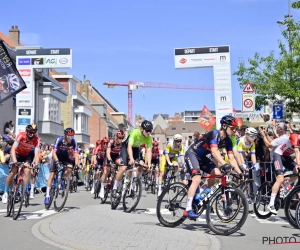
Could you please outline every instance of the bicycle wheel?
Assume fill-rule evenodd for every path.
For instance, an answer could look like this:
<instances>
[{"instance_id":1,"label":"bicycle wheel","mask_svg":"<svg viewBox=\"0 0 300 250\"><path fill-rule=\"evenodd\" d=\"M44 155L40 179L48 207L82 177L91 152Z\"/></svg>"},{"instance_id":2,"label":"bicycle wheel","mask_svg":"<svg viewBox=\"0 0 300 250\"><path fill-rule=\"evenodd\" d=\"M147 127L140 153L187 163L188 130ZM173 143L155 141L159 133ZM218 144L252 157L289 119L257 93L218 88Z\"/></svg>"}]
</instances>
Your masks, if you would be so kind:
<instances>
[{"instance_id":1,"label":"bicycle wheel","mask_svg":"<svg viewBox=\"0 0 300 250\"><path fill-rule=\"evenodd\" d=\"M50 194L49 192L50 196L50 201L48 205L45 205L45 209L48 210L49 210L49 209L51 206L52 202L54 198L56 189L55 189L53 185L50 190Z\"/></svg>"},{"instance_id":2,"label":"bicycle wheel","mask_svg":"<svg viewBox=\"0 0 300 250\"><path fill-rule=\"evenodd\" d=\"M143 181L145 185L145 191L148 191L149 189L149 183L150 177L149 176L149 172L147 172L144 176L144 181Z\"/></svg>"},{"instance_id":3,"label":"bicycle wheel","mask_svg":"<svg viewBox=\"0 0 300 250\"><path fill-rule=\"evenodd\" d=\"M158 199L156 211L158 220L163 226L168 227L174 227L178 226L183 223L186 219L188 217L183 217L183 211L185 210L186 206L187 194L187 190L186 185L180 182L176 182L166 187L165 187L162 193L159 197ZM170 220L164 217L170 216ZM176 195L172 198L169 198L172 196L170 195ZM164 205L163 202L167 202ZM178 209L182 209L179 212ZM178 197L178 201L176 200ZM169 221L172 220L174 221Z\"/></svg>"},{"instance_id":4,"label":"bicycle wheel","mask_svg":"<svg viewBox=\"0 0 300 250\"><path fill-rule=\"evenodd\" d=\"M30 194L28 190L25 190L24 195L24 203L25 207L28 207L29 205Z\"/></svg>"},{"instance_id":5,"label":"bicycle wheel","mask_svg":"<svg viewBox=\"0 0 300 250\"><path fill-rule=\"evenodd\" d=\"M100 180L97 180L95 184L94 193L94 199L99 198L99 194L101 186Z\"/></svg>"},{"instance_id":6,"label":"bicycle wheel","mask_svg":"<svg viewBox=\"0 0 300 250\"><path fill-rule=\"evenodd\" d=\"M55 192L54 199L54 207L55 211L59 212L64 206L66 202L68 196L69 190L69 185L70 181L69 179L65 177L61 177L61 178L58 184L57 185ZM60 197L62 200L60 205L59 199L60 201Z\"/></svg>"},{"instance_id":7,"label":"bicycle wheel","mask_svg":"<svg viewBox=\"0 0 300 250\"><path fill-rule=\"evenodd\" d=\"M129 182L123 195L123 208L125 212L129 213L133 211L135 209L139 202L141 197L142 191L142 183L140 179L141 178L135 178L133 179L132 184ZM135 199L136 199L130 207L129 203Z\"/></svg>"},{"instance_id":8,"label":"bicycle wheel","mask_svg":"<svg viewBox=\"0 0 300 250\"><path fill-rule=\"evenodd\" d=\"M107 200L110 187L108 185L110 184L107 184L104 188L104 198L100 198L100 204L104 204L106 201Z\"/></svg>"},{"instance_id":9,"label":"bicycle wheel","mask_svg":"<svg viewBox=\"0 0 300 250\"><path fill-rule=\"evenodd\" d=\"M232 187L225 189L225 197L227 205L224 208L224 196L221 188L216 192L209 201L206 210L206 222L209 227L214 233L218 235L222 235L226 236L234 233L240 229L244 224L248 216L248 203L246 198L242 191L237 188ZM216 222L220 222L223 224L219 227L214 224ZM236 223L236 226L229 227L230 223ZM234 207L235 206L238 208L234 209ZM219 207L218 203L221 203ZM222 209L224 211L219 211Z\"/></svg>"},{"instance_id":10,"label":"bicycle wheel","mask_svg":"<svg viewBox=\"0 0 300 250\"><path fill-rule=\"evenodd\" d=\"M298 202L295 213L295 219L298 227L300 230L300 202Z\"/></svg>"},{"instance_id":11,"label":"bicycle wheel","mask_svg":"<svg viewBox=\"0 0 300 250\"><path fill-rule=\"evenodd\" d=\"M113 190L111 190L110 201L111 199L111 209L114 210L117 208L121 200L123 187L124 179L124 177L121 182L120 181L117 189L116 196L117 197L112 197L112 194ZM113 184L115 179L112 180L112 186Z\"/></svg>"},{"instance_id":12,"label":"bicycle wheel","mask_svg":"<svg viewBox=\"0 0 300 250\"><path fill-rule=\"evenodd\" d=\"M11 190L8 193L7 209L7 215L5 216L10 217L12 213L13 204L14 194L14 189L13 185L15 184L12 184L9 190Z\"/></svg>"},{"instance_id":13,"label":"bicycle wheel","mask_svg":"<svg viewBox=\"0 0 300 250\"><path fill-rule=\"evenodd\" d=\"M256 196L254 200L253 209L256 216L260 219L265 219L269 218L272 214L267 208L268 205L270 201L272 190L272 185L273 187L274 182L266 182L259 186L259 187L257 191ZM275 209L278 211L281 205L280 204L280 199L277 194L274 204Z\"/></svg>"},{"instance_id":14,"label":"bicycle wheel","mask_svg":"<svg viewBox=\"0 0 300 250\"><path fill-rule=\"evenodd\" d=\"M295 186L290 192L287 196L285 202L284 209L285 215L289 224L295 228L299 228L298 227L295 216L296 212L296 208L299 203L300 191L300 186Z\"/></svg>"},{"instance_id":15,"label":"bicycle wheel","mask_svg":"<svg viewBox=\"0 0 300 250\"><path fill-rule=\"evenodd\" d=\"M74 192L77 192L77 185L78 187L77 178L74 182L73 180L73 188Z\"/></svg>"},{"instance_id":16,"label":"bicycle wheel","mask_svg":"<svg viewBox=\"0 0 300 250\"><path fill-rule=\"evenodd\" d=\"M15 220L19 217L22 207L24 199L24 190L25 192L24 184L23 180L20 180L15 189L13 203L13 211L12 209L13 215L13 220Z\"/></svg>"}]
</instances>

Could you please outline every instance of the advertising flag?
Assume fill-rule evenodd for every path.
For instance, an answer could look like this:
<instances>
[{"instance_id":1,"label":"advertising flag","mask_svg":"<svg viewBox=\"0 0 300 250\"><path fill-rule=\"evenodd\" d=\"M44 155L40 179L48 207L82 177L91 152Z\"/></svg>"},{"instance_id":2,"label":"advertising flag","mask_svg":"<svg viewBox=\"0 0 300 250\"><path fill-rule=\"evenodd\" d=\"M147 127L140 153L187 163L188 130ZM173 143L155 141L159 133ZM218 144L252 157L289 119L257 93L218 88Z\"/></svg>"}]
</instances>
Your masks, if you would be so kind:
<instances>
[{"instance_id":1,"label":"advertising flag","mask_svg":"<svg viewBox=\"0 0 300 250\"><path fill-rule=\"evenodd\" d=\"M239 127L243 125L243 122L241 118L239 118L235 117ZM234 113L235 115L236 111L233 107L233 115Z\"/></svg>"},{"instance_id":2,"label":"advertising flag","mask_svg":"<svg viewBox=\"0 0 300 250\"><path fill-rule=\"evenodd\" d=\"M200 115L200 117L198 121L199 125L203 127L205 130L209 131L214 124L216 123L216 119L215 118L212 114L207 108L205 105L204 106Z\"/></svg>"},{"instance_id":3,"label":"advertising flag","mask_svg":"<svg viewBox=\"0 0 300 250\"><path fill-rule=\"evenodd\" d=\"M0 39L0 103L10 98L11 98L21 91L27 87L24 81L16 68L15 64L12 60L5 46L3 41Z\"/></svg>"}]
</instances>

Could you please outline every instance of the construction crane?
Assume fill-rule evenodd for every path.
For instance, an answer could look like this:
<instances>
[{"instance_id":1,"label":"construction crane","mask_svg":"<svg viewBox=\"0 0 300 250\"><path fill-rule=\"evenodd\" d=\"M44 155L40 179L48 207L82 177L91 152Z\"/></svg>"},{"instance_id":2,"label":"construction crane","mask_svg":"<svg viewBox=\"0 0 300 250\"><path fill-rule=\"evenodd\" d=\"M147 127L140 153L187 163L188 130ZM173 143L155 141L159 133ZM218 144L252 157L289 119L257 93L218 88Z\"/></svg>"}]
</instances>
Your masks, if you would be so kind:
<instances>
[{"instance_id":1,"label":"construction crane","mask_svg":"<svg viewBox=\"0 0 300 250\"><path fill-rule=\"evenodd\" d=\"M144 88L165 88L176 89L197 90L214 90L214 88L213 87L203 86L194 86L188 85L170 84L166 83L148 82L130 81L127 83L108 82L104 82L103 86L104 85L107 85L109 89L110 88L115 88L116 86L120 86L127 87L128 89L128 118L130 123L132 123L132 91L137 90L139 87Z\"/></svg>"}]
</instances>

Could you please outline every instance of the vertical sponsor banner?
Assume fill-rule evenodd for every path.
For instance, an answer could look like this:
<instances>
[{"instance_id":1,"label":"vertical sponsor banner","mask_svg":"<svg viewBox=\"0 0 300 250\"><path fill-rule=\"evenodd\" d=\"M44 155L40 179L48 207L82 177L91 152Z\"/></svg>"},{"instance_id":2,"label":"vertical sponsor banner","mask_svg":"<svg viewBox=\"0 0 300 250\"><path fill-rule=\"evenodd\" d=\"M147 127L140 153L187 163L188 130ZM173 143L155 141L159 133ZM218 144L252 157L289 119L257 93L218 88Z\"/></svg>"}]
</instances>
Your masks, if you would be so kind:
<instances>
[{"instance_id":1,"label":"vertical sponsor banner","mask_svg":"<svg viewBox=\"0 0 300 250\"><path fill-rule=\"evenodd\" d=\"M24 81L20 75L14 63L10 57L8 52L2 40L0 38L0 103L10 98L11 98L18 93L23 90L26 89L26 85Z\"/></svg>"},{"instance_id":2,"label":"vertical sponsor banner","mask_svg":"<svg viewBox=\"0 0 300 250\"><path fill-rule=\"evenodd\" d=\"M34 116L33 108L34 106L35 100L33 74L33 69L31 68L20 68L19 71L20 74L27 85L27 88L17 94L16 99L16 106L17 110L16 117L16 133L20 132L25 131L26 125L27 125L33 122Z\"/></svg>"},{"instance_id":3,"label":"vertical sponsor banner","mask_svg":"<svg viewBox=\"0 0 300 250\"><path fill-rule=\"evenodd\" d=\"M204 106L200 115L198 122L205 130L209 131L211 128L216 122L216 120L212 113L208 110L208 109L204 104Z\"/></svg>"}]
</instances>

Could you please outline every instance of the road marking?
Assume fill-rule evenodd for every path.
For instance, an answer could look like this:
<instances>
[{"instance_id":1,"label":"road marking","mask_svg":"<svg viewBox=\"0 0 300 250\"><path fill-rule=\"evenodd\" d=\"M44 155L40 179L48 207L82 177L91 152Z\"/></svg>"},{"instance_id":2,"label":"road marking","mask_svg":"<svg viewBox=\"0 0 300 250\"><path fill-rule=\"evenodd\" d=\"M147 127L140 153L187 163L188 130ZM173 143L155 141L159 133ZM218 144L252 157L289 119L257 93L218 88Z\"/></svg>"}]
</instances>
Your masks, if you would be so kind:
<instances>
[{"instance_id":1,"label":"road marking","mask_svg":"<svg viewBox=\"0 0 300 250\"><path fill-rule=\"evenodd\" d=\"M278 216L272 215L270 215L272 216L266 219L259 219L255 214L251 214L251 217L258 221L259 222L263 224L290 224L287 221Z\"/></svg>"},{"instance_id":2,"label":"road marking","mask_svg":"<svg viewBox=\"0 0 300 250\"><path fill-rule=\"evenodd\" d=\"M41 219L59 212L54 211L54 209L45 210L47 209L41 209L43 210L34 211L30 212L22 213L22 210L20 215L18 219L19 220L34 220ZM7 213L7 210L5 209L0 209L0 216L4 215L5 217ZM70 210L70 208L66 207L59 211L61 212ZM9 219L12 220L12 218Z\"/></svg>"}]
</instances>

